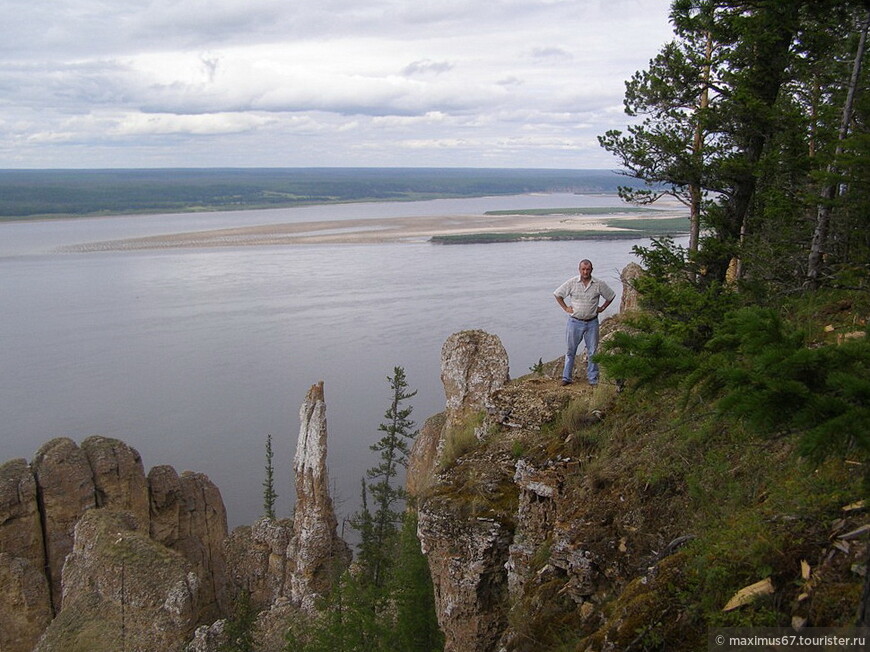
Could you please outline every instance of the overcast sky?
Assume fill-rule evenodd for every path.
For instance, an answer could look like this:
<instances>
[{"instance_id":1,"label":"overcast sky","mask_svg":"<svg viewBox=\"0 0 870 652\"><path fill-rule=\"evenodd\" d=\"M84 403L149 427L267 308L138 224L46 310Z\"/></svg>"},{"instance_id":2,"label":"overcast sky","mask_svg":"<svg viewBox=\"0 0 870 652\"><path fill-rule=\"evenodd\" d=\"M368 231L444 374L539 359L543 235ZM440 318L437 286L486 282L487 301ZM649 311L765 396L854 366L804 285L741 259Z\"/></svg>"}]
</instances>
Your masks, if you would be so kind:
<instances>
[{"instance_id":1,"label":"overcast sky","mask_svg":"<svg viewBox=\"0 0 870 652\"><path fill-rule=\"evenodd\" d=\"M668 19L670 0L3 0L0 6L0 168L126 167L423 166L613 168L616 161L599 147L595 136L628 123L621 106L625 80L648 61L673 34Z\"/></svg>"}]
</instances>

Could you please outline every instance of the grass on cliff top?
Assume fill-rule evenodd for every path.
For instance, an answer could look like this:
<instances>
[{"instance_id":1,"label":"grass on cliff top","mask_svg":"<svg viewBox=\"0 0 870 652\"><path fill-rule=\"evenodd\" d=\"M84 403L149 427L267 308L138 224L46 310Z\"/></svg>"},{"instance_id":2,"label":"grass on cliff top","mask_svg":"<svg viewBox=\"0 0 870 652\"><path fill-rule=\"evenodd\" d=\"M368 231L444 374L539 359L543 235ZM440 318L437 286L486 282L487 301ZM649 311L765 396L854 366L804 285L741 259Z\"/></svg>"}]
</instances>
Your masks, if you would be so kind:
<instances>
[{"instance_id":1,"label":"grass on cliff top","mask_svg":"<svg viewBox=\"0 0 870 652\"><path fill-rule=\"evenodd\" d=\"M663 581L651 581L628 590L609 605L610 623L585 641L599 644L604 636L646 649L691 650L705 648L707 627L791 626L793 617L815 627L844 627L856 622L868 552L867 534L848 541L837 537L870 521L864 508L848 509L867 498L870 460L860 447L814 459L799 455L799 432L759 433L743 420L717 410L713 404L682 389L654 388L624 392L615 397L603 422L578 430L572 441L594 441L594 455L575 484L580 495L583 487L595 486L623 501L622 517L642 520L642 530L663 532L664 538L649 548L656 551L667 538L690 537ZM835 346L866 331L870 300L862 293L828 292L808 295L780 307L782 316L807 333L807 347ZM724 611L729 599L749 585L770 579L774 592L740 608ZM627 534L628 545L644 545L640 539Z\"/></svg>"}]
</instances>

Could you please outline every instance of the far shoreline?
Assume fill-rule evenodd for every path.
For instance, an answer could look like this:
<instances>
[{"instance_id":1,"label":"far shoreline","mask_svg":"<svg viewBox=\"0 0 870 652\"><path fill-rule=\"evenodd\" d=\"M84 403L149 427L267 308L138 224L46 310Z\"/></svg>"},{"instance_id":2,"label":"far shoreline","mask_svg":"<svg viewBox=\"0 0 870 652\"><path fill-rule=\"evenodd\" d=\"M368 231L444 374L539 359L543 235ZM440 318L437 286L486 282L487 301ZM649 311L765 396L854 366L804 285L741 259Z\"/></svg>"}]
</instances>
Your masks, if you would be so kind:
<instances>
[{"instance_id":1,"label":"far shoreline","mask_svg":"<svg viewBox=\"0 0 870 652\"><path fill-rule=\"evenodd\" d=\"M71 245L58 250L65 253L193 248L343 244L372 244L395 243L474 244L539 240L634 239L688 233L687 210L677 210L672 206L667 209L612 208L606 211L598 210L592 215L583 214L583 209L553 209L532 214L522 210L482 214L365 218L336 221L318 220L184 232Z\"/></svg>"}]
</instances>

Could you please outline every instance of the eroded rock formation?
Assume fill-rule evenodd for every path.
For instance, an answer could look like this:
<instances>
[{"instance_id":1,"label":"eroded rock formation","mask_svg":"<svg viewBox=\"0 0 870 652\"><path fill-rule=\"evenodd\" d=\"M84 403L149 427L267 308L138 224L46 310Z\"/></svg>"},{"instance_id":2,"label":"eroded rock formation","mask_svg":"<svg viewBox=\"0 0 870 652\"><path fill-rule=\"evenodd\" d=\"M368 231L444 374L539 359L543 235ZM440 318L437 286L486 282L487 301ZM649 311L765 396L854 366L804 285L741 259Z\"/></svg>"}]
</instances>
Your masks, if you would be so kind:
<instances>
[{"instance_id":1,"label":"eroded rock formation","mask_svg":"<svg viewBox=\"0 0 870 652\"><path fill-rule=\"evenodd\" d=\"M36 481L27 462L21 458L0 465L0 649L9 652L29 652L53 616L51 599L46 575L44 571L45 557L41 519L38 510Z\"/></svg>"},{"instance_id":2,"label":"eroded rock formation","mask_svg":"<svg viewBox=\"0 0 870 652\"><path fill-rule=\"evenodd\" d=\"M46 630L34 652L120 649L133 651L165 650L169 652L182 649L193 632L197 615L202 609L199 576L183 557L151 539L132 513L98 509L87 512L76 525L74 545L63 569L63 608Z\"/></svg>"},{"instance_id":3,"label":"eroded rock formation","mask_svg":"<svg viewBox=\"0 0 870 652\"><path fill-rule=\"evenodd\" d=\"M223 545L227 532L225 508L218 490L205 475L186 472L179 477L171 467L156 467L146 479L140 453L119 440L94 435L78 445L69 438L57 438L40 447L29 466L23 458L0 465L0 649L4 652L30 652L44 634L39 650L113 649L119 634L109 617L126 598L118 602L119 562L130 599L139 606L160 602L166 614L141 612L142 627L124 624L128 650L157 648L172 649L200 623L219 617L225 610L226 583ZM160 600L161 588L148 599L137 590L148 590L149 582L166 580L160 565L167 559L184 567ZM148 621L168 632L166 641L143 625ZM115 528L116 538L112 544L106 528ZM106 647L93 642L105 639ZM130 611L131 624L138 617ZM86 621L96 619L93 627Z\"/></svg>"},{"instance_id":4,"label":"eroded rock formation","mask_svg":"<svg viewBox=\"0 0 870 652\"><path fill-rule=\"evenodd\" d=\"M30 652L53 617L48 584L42 566L35 566L29 561L20 557L15 557L7 552L0 552L0 650L7 652Z\"/></svg>"},{"instance_id":5,"label":"eroded rock formation","mask_svg":"<svg viewBox=\"0 0 870 652\"><path fill-rule=\"evenodd\" d=\"M295 611L313 612L315 602L350 563L350 549L338 535L327 470L327 424L322 382L311 387L300 410L300 427L294 462L297 501L294 520L261 519L228 535L225 507L218 488L203 474L186 471L179 475L172 466L155 466L146 476L139 452L119 440L96 436L85 439L80 446L68 438L53 439L41 447L30 465L22 458L0 465L0 651L7 652L120 649L133 650L182 650L188 642L199 650L218 649L223 633L222 619L232 612L232 598L244 590L259 613L257 635L264 649L281 648L287 619Z\"/></svg>"},{"instance_id":6,"label":"eroded rock formation","mask_svg":"<svg viewBox=\"0 0 870 652\"><path fill-rule=\"evenodd\" d=\"M512 536L512 530L497 520L481 515L472 519L466 518L453 500L436 498L421 501L419 508L418 535L432 575L438 620L445 637L445 648L449 650L492 650L506 625L504 605L508 587L504 569ZM506 385L509 379L508 356L498 337L481 331L465 331L451 335L442 347L441 376L445 390L446 408L443 414L427 421L413 447L408 470L407 487L410 493L420 496L433 482L447 438L474 413L494 414L493 396ZM500 483L499 461L493 461L474 481L479 492L499 491L491 482Z\"/></svg>"},{"instance_id":7,"label":"eroded rock formation","mask_svg":"<svg viewBox=\"0 0 870 652\"><path fill-rule=\"evenodd\" d=\"M509 379L509 363L507 353L498 337L480 330L470 330L452 334L443 344L441 354L441 377L446 397L446 410L449 415L456 415L468 410L484 409L494 391L505 385Z\"/></svg>"},{"instance_id":8,"label":"eroded rock formation","mask_svg":"<svg viewBox=\"0 0 870 652\"><path fill-rule=\"evenodd\" d=\"M254 635L259 650L281 649L289 617L295 613L313 614L317 599L329 592L333 582L350 563L351 550L337 534L337 520L329 490L327 467L327 432L326 409L322 382L311 387L300 409L300 428L294 460L296 499L293 519L261 518L252 525L236 528L228 538L225 545L229 582L229 592L235 596L245 592L253 609L259 612ZM194 648L198 652L210 652L220 637L215 626L198 630Z\"/></svg>"},{"instance_id":9,"label":"eroded rock formation","mask_svg":"<svg viewBox=\"0 0 870 652\"><path fill-rule=\"evenodd\" d=\"M622 292L620 304L620 313L625 313L639 310L639 294L635 286L636 280L643 274L643 270L637 263L629 263L622 271L620 275L622 284Z\"/></svg>"},{"instance_id":10,"label":"eroded rock formation","mask_svg":"<svg viewBox=\"0 0 870 652\"><path fill-rule=\"evenodd\" d=\"M434 583L436 609L447 652L534 649L508 617L516 604L546 620L547 609L575 610L582 615L590 611L589 599L601 578L600 552L586 545L588 533L568 516L573 506L564 496L565 477L577 473L576 461L556 459L541 469L519 455L521 438L533 438L578 396L549 373L528 378L525 382L508 385L508 358L497 338L475 330L451 335L442 349L442 376L446 397L446 412L427 421L412 450L407 479L408 492L418 497L418 533ZM475 425L477 441L489 441L494 431L499 442L463 454L460 464L442 464L443 445L454 430ZM636 309L636 295L628 285L637 275L630 265L624 274L623 310ZM576 415L578 421L596 422L601 416L592 411L587 415ZM475 421L468 418L474 413L485 415Z\"/></svg>"},{"instance_id":11,"label":"eroded rock formation","mask_svg":"<svg viewBox=\"0 0 870 652\"><path fill-rule=\"evenodd\" d=\"M0 550L13 556L25 559L39 569L44 565L43 533L37 503L37 490L36 481L27 462L23 459L15 459L0 465Z\"/></svg>"},{"instance_id":12,"label":"eroded rock formation","mask_svg":"<svg viewBox=\"0 0 870 652\"><path fill-rule=\"evenodd\" d=\"M154 540L179 553L190 562L202 580L202 604L205 610L197 620L215 618L226 610L226 566L224 556L224 542L228 534L226 511L219 490L205 474L186 471L179 476L172 467L162 466L153 468L149 474L151 486L151 510L150 535Z\"/></svg>"},{"instance_id":13,"label":"eroded rock formation","mask_svg":"<svg viewBox=\"0 0 870 652\"><path fill-rule=\"evenodd\" d=\"M76 443L68 438L58 438L50 441L38 450L32 464L38 486L45 539L47 574L55 611L59 611L62 592L61 579L64 560L72 549L75 525L85 512L96 507L96 497L92 471L86 455Z\"/></svg>"},{"instance_id":14,"label":"eroded rock formation","mask_svg":"<svg viewBox=\"0 0 870 652\"><path fill-rule=\"evenodd\" d=\"M287 550L293 534L293 521L289 519L274 520L263 516L250 526L242 526L235 528L226 541L225 546L227 561L228 578L235 594L241 591L246 592L253 607L258 610L267 609L281 597L286 597L288 567Z\"/></svg>"},{"instance_id":15,"label":"eroded rock formation","mask_svg":"<svg viewBox=\"0 0 870 652\"><path fill-rule=\"evenodd\" d=\"M300 410L300 428L294 462L296 497L293 526L293 535L287 548L288 572L288 598L306 611L313 611L315 598L327 593L336 574L336 570L350 562L349 546L337 535L337 522L330 494L326 462L327 448L327 432L326 409L322 382L311 387Z\"/></svg>"},{"instance_id":16,"label":"eroded rock formation","mask_svg":"<svg viewBox=\"0 0 870 652\"><path fill-rule=\"evenodd\" d=\"M81 445L91 470L93 480L96 506L112 509L119 509L131 512L147 533L149 522L149 504L148 485L141 457L137 451L122 441L100 436L93 436L85 439Z\"/></svg>"},{"instance_id":17,"label":"eroded rock formation","mask_svg":"<svg viewBox=\"0 0 870 652\"><path fill-rule=\"evenodd\" d=\"M429 419L425 422L414 442L409 459L406 488L412 496L431 484L447 437L452 429L458 427L470 413L492 411L492 395L509 382L509 363L507 353L498 337L480 330L468 330L453 334L445 341L441 351L441 377L446 399L444 412Z\"/></svg>"}]
</instances>

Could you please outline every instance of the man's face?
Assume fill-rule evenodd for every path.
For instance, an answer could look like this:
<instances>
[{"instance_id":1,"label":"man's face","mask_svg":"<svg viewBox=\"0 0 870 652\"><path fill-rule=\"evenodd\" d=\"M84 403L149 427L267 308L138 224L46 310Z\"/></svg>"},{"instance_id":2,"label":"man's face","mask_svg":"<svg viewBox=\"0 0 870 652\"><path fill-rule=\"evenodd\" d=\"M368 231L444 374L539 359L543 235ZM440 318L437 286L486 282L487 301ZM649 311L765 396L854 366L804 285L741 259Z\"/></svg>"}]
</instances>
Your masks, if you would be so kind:
<instances>
[{"instance_id":1,"label":"man's face","mask_svg":"<svg viewBox=\"0 0 870 652\"><path fill-rule=\"evenodd\" d=\"M589 262L584 262L579 265L579 272L581 280L588 281L591 277L593 267Z\"/></svg>"}]
</instances>

